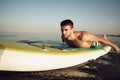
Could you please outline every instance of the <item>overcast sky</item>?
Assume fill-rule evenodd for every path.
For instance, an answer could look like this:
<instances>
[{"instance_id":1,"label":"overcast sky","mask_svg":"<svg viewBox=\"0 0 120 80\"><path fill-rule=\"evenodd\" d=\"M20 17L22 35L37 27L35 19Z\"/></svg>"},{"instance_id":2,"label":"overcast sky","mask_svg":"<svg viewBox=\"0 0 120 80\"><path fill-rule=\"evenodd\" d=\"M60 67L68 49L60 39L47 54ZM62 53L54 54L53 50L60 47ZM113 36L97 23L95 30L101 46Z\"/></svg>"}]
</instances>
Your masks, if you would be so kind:
<instances>
[{"instance_id":1,"label":"overcast sky","mask_svg":"<svg viewBox=\"0 0 120 80\"><path fill-rule=\"evenodd\" d=\"M75 30L84 31L82 30L87 31L91 33L100 34L120 34L120 0L0 0L0 32L16 32L29 33L33 33L50 34L54 36L55 35L59 33L60 33L60 22L65 19L71 19L74 23Z\"/></svg>"}]
</instances>

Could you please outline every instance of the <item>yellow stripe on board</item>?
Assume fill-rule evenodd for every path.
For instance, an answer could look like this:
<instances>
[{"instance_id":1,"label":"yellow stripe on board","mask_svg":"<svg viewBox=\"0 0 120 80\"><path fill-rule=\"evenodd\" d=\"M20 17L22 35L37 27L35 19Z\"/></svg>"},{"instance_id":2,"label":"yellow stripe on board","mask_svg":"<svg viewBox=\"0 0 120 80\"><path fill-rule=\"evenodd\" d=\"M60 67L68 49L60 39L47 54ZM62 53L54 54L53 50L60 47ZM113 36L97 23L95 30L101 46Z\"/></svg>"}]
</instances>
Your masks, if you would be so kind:
<instances>
[{"instance_id":1,"label":"yellow stripe on board","mask_svg":"<svg viewBox=\"0 0 120 80\"><path fill-rule=\"evenodd\" d=\"M75 50L65 51L55 48L53 48L49 46L45 46L46 49L48 49L44 51L43 49L42 51L42 45L40 46L39 47L26 44L22 43L15 42L5 41L1 41L0 39L0 47L1 45L0 49L1 48L5 50L16 51L23 53L22 52L33 53L37 54L35 53L40 54L52 54L63 55L78 54L83 54L91 52L95 52L98 53L96 52L102 49L94 50Z\"/></svg>"}]
</instances>

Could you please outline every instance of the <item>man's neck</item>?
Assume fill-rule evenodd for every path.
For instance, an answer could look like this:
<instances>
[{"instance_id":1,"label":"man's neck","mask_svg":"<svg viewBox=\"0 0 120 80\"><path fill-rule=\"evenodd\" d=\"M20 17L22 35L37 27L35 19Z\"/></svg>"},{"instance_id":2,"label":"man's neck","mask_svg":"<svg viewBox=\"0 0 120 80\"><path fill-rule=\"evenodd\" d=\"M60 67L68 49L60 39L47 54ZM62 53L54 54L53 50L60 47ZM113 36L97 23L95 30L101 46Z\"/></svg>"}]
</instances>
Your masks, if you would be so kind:
<instances>
[{"instance_id":1,"label":"man's neck","mask_svg":"<svg viewBox=\"0 0 120 80\"><path fill-rule=\"evenodd\" d=\"M67 39L72 41L76 40L76 38L73 32Z\"/></svg>"}]
</instances>

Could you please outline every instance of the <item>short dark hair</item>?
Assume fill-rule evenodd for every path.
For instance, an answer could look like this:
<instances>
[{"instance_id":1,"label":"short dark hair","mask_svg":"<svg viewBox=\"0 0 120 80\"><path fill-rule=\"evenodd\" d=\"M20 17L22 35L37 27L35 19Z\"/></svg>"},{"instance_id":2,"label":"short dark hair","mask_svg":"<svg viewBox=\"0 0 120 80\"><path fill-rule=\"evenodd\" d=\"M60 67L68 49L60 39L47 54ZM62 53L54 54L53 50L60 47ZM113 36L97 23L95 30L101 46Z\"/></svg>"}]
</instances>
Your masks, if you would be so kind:
<instances>
[{"instance_id":1,"label":"short dark hair","mask_svg":"<svg viewBox=\"0 0 120 80\"><path fill-rule=\"evenodd\" d=\"M69 19L65 19L67 20L63 20L60 24L62 28L62 26L70 25L72 29L73 27L73 22Z\"/></svg>"}]
</instances>

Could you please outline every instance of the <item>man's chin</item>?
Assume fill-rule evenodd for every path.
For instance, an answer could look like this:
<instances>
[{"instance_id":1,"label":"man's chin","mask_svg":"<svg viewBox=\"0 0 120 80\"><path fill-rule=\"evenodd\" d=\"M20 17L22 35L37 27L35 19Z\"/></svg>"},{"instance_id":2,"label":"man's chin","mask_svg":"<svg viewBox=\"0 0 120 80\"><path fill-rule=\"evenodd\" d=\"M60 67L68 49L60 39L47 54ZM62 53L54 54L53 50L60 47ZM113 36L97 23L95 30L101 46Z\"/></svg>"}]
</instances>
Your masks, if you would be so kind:
<instances>
[{"instance_id":1,"label":"man's chin","mask_svg":"<svg viewBox=\"0 0 120 80\"><path fill-rule=\"evenodd\" d=\"M63 36L63 38L67 39L68 38L70 37L68 36Z\"/></svg>"},{"instance_id":2,"label":"man's chin","mask_svg":"<svg viewBox=\"0 0 120 80\"><path fill-rule=\"evenodd\" d=\"M67 36L63 38L67 39L69 37Z\"/></svg>"}]
</instances>

